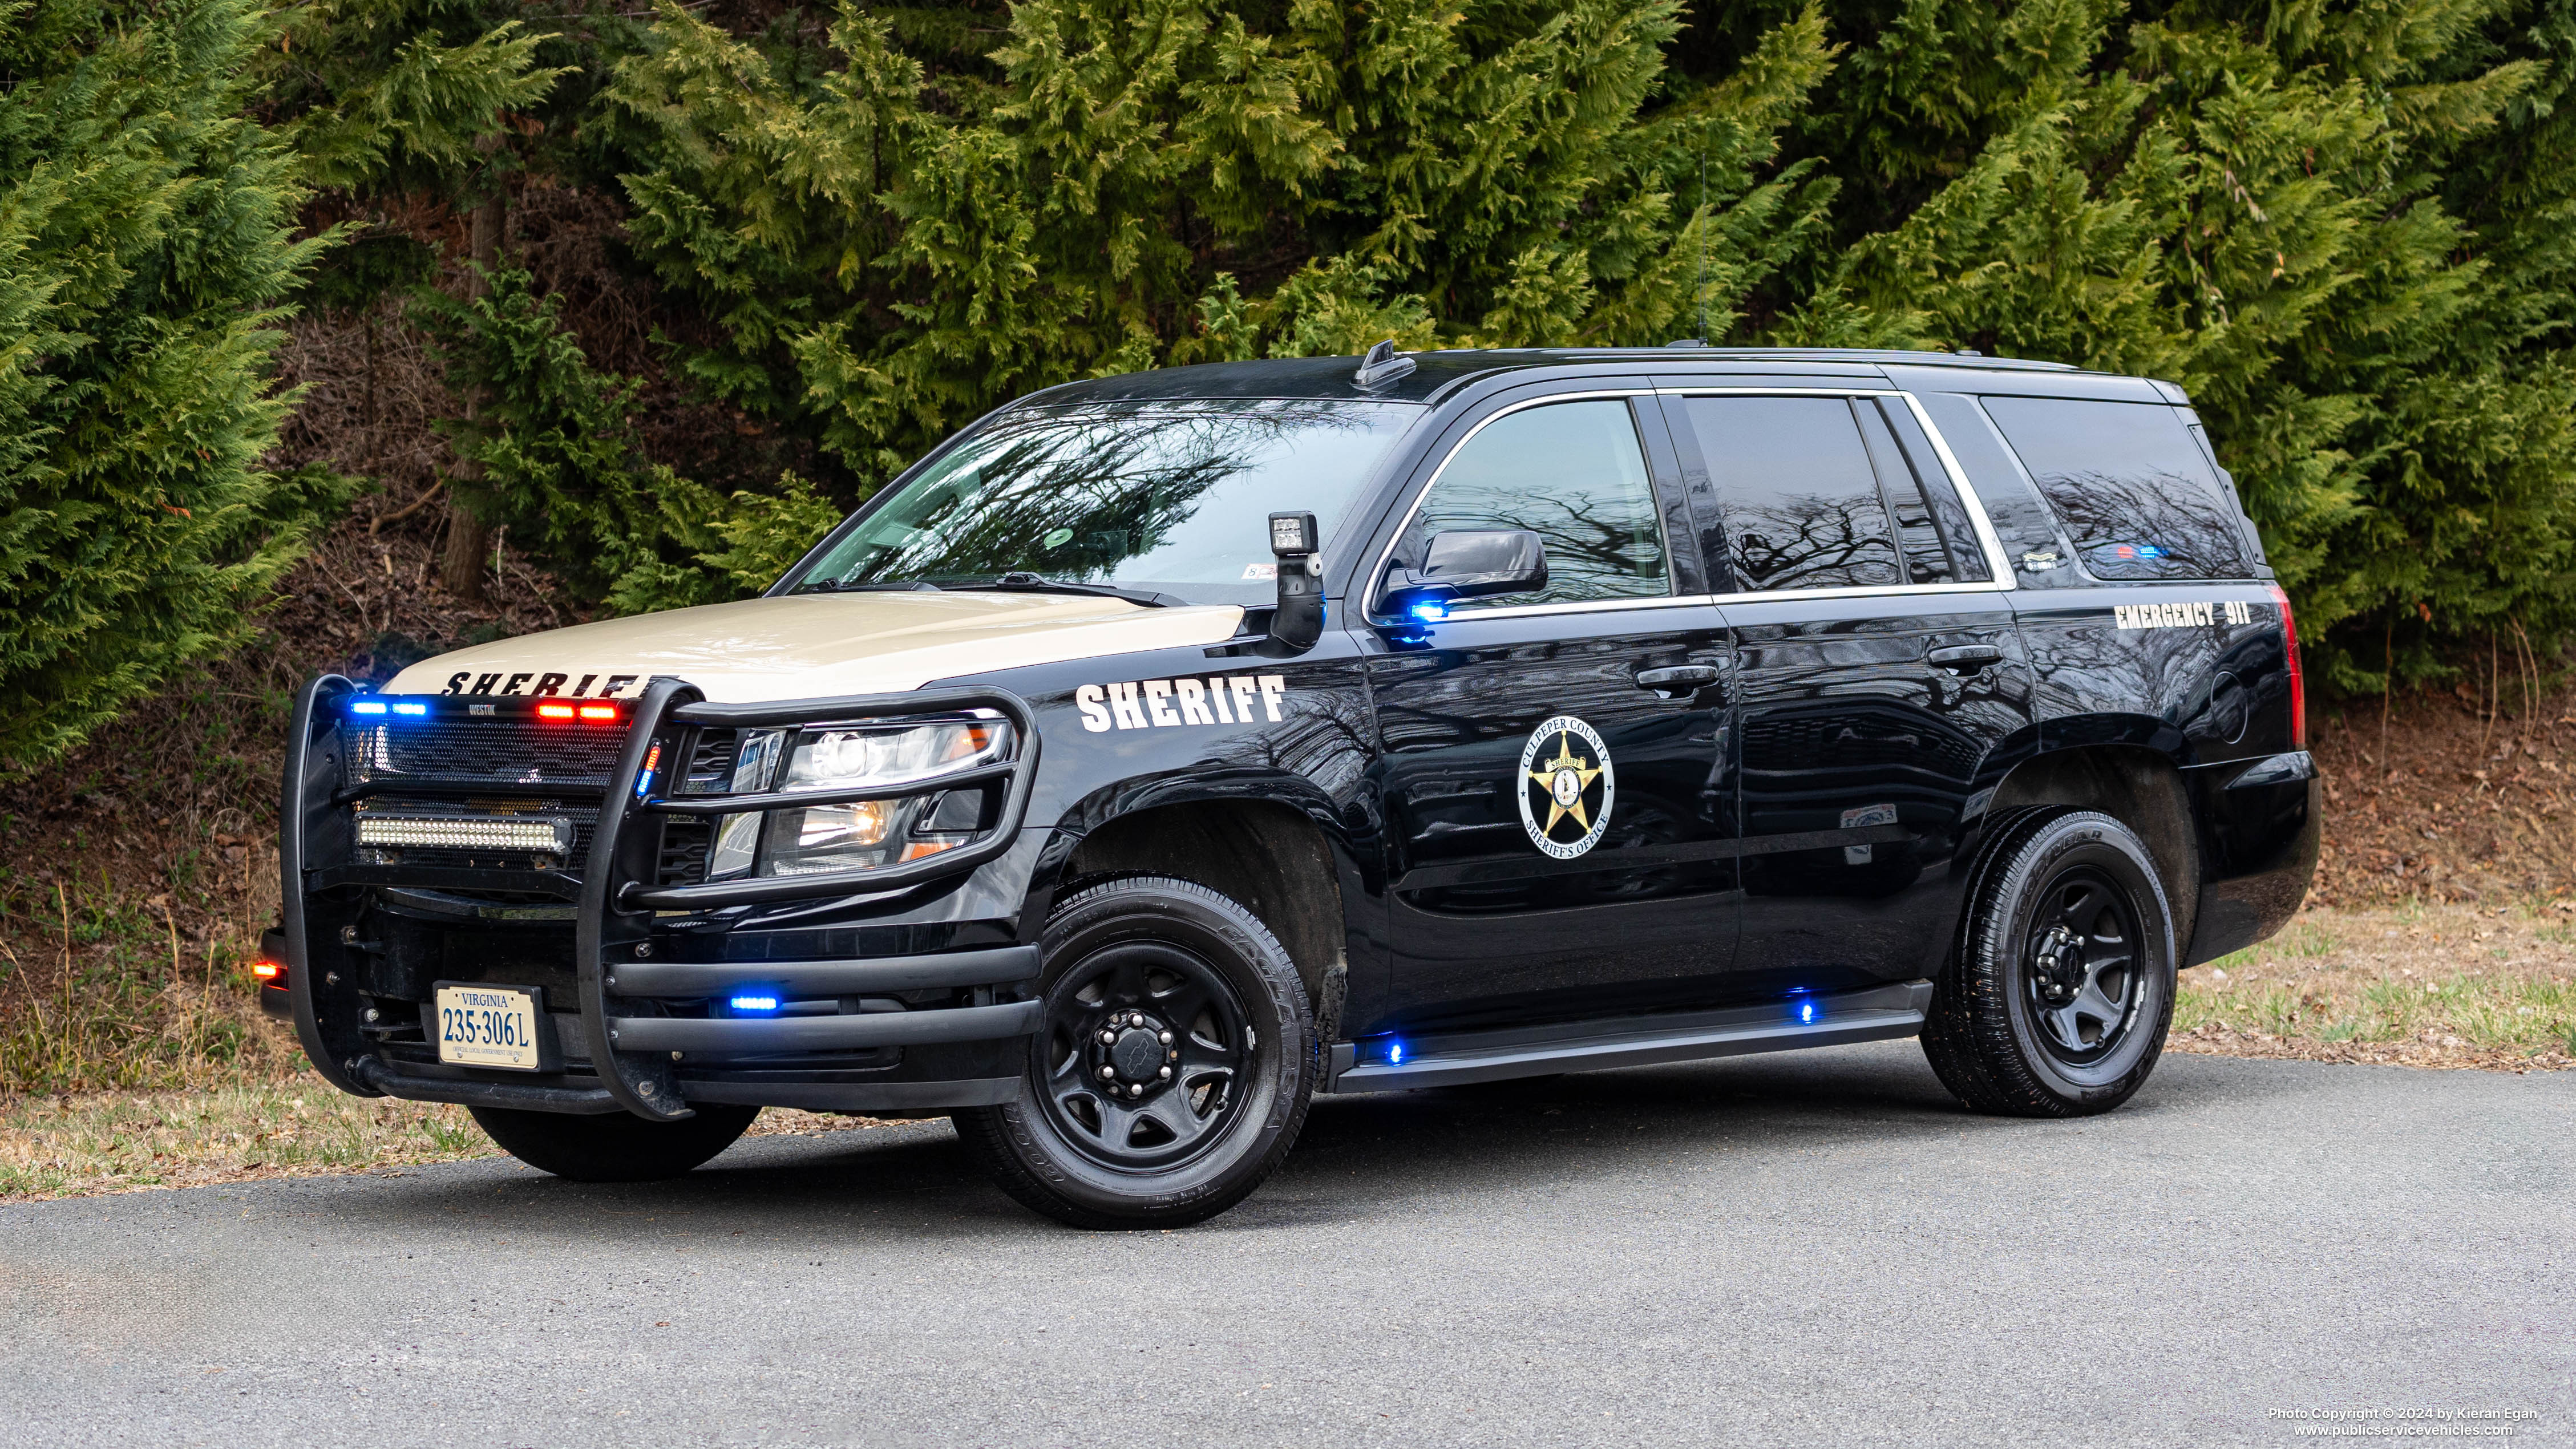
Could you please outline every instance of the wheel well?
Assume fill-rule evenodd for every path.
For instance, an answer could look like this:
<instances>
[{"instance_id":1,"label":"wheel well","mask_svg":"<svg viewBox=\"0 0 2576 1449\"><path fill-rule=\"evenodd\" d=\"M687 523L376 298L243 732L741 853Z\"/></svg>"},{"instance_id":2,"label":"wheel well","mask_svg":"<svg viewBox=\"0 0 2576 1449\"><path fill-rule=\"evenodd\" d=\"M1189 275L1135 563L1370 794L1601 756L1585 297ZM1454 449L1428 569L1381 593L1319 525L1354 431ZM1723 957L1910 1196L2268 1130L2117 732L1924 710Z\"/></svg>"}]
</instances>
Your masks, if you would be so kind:
<instances>
[{"instance_id":1,"label":"wheel well","mask_svg":"<svg viewBox=\"0 0 2576 1449\"><path fill-rule=\"evenodd\" d=\"M2142 746L2094 745L2038 754L2015 767L1998 787L1988 809L1990 815L2026 805L2063 805L2099 811L2127 824L2146 844L2168 899L2180 952L2191 942L2197 909L2200 868L2196 829L2180 773L2165 755Z\"/></svg>"},{"instance_id":2,"label":"wheel well","mask_svg":"<svg viewBox=\"0 0 2576 1449\"><path fill-rule=\"evenodd\" d=\"M1066 865L1066 880L1113 874L1153 874L1187 880L1216 890L1250 909L1282 941L1318 1011L1325 1007L1327 974L1345 962L1346 939L1338 872L1321 828L1307 815L1289 806L1261 801L1184 803L1151 808L1116 817L1083 839Z\"/></svg>"}]
</instances>

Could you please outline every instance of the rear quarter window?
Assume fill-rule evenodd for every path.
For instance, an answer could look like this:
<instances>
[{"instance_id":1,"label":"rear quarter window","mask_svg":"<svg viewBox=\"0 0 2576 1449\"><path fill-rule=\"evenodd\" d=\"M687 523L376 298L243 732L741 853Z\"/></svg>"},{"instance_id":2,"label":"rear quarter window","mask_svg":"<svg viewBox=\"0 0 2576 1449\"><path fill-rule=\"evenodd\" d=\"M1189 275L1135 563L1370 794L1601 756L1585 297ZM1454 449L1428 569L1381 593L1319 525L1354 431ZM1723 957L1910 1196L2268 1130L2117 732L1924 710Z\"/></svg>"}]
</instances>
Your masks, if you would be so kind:
<instances>
[{"instance_id":1,"label":"rear quarter window","mask_svg":"<svg viewBox=\"0 0 2576 1449\"><path fill-rule=\"evenodd\" d=\"M2237 502L2171 407L2157 404L1988 396L1981 401L2069 537L2087 571L2104 580L2251 577Z\"/></svg>"}]
</instances>

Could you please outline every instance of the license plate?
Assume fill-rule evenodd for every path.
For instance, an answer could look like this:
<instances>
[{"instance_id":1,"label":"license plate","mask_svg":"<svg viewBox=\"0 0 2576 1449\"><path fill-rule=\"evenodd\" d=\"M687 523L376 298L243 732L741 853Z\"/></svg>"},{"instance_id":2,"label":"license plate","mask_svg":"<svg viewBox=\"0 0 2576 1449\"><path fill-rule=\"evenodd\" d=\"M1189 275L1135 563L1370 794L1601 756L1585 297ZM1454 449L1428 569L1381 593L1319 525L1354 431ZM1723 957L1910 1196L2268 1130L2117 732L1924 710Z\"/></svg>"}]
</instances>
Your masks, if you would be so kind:
<instances>
[{"instance_id":1,"label":"license plate","mask_svg":"<svg viewBox=\"0 0 2576 1449\"><path fill-rule=\"evenodd\" d=\"M536 998L530 991L480 986L443 986L436 989L434 1002L439 1055L442 1062L470 1066L528 1070L540 1069Z\"/></svg>"}]
</instances>

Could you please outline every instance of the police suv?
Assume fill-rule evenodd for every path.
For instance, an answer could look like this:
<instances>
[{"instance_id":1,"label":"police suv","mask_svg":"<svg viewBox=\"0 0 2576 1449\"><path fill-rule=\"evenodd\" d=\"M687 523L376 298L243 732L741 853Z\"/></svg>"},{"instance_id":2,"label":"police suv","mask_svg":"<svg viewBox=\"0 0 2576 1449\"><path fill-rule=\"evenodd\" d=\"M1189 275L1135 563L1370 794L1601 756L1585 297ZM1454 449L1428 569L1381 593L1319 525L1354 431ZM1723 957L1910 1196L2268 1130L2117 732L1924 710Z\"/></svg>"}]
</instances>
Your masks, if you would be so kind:
<instances>
[{"instance_id":1,"label":"police suv","mask_svg":"<svg viewBox=\"0 0 2576 1449\"><path fill-rule=\"evenodd\" d=\"M285 908L263 1001L291 1017L317 1070L347 1092L464 1104L509 1153L567 1178L636 1180L685 1172L724 1148L764 1106L949 1117L1002 1190L1040 1212L1085 1226L1174 1225L1222 1212L1279 1165L1316 1093L1354 1094L1919 1035L1941 1080L1973 1109L2042 1117L2107 1111L2146 1081L2167 1034L2178 970L2264 938L2300 903L2317 854L2319 813L2291 610L2185 396L2171 384L1963 354L1668 349L1394 353L1252 362L1101 378L1039 392L979 420L879 492L761 598L509 638L413 665L379 691L327 676L302 691L291 726L281 836Z\"/></svg>"}]
</instances>

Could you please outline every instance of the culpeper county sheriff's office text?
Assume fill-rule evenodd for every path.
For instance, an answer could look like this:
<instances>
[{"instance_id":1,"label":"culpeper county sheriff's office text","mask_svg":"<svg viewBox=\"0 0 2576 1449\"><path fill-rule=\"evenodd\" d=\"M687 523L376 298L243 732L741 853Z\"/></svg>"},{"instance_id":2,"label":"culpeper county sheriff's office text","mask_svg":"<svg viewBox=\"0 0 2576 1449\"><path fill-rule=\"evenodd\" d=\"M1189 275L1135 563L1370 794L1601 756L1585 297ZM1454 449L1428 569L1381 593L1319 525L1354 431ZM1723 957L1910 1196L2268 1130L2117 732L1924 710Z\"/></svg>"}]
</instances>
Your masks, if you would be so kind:
<instances>
[{"instance_id":1,"label":"culpeper county sheriff's office text","mask_svg":"<svg viewBox=\"0 0 2576 1449\"><path fill-rule=\"evenodd\" d=\"M585 1180L668 1177L722 1151L764 1106L949 1118L995 1183L1030 1208L1082 1226L1171 1225L1217 1214L1256 1189L1292 1146L1311 1099L1917 1035L1947 1087L1983 1111L2056 1117L2113 1109L2147 1083L2169 1025L2178 970L2265 938L2296 909L2318 853L2318 812L2293 617L2197 416L2174 385L2032 363L1902 352L1732 351L1680 345L1649 350L1454 352L1226 364L1083 381L1021 398L950 439L834 530L762 597L491 642L412 666L378 688L324 676L298 697L283 788L283 918L266 943L263 996L342 1091L465 1104L500 1146L542 1170Z\"/></svg>"}]
</instances>

